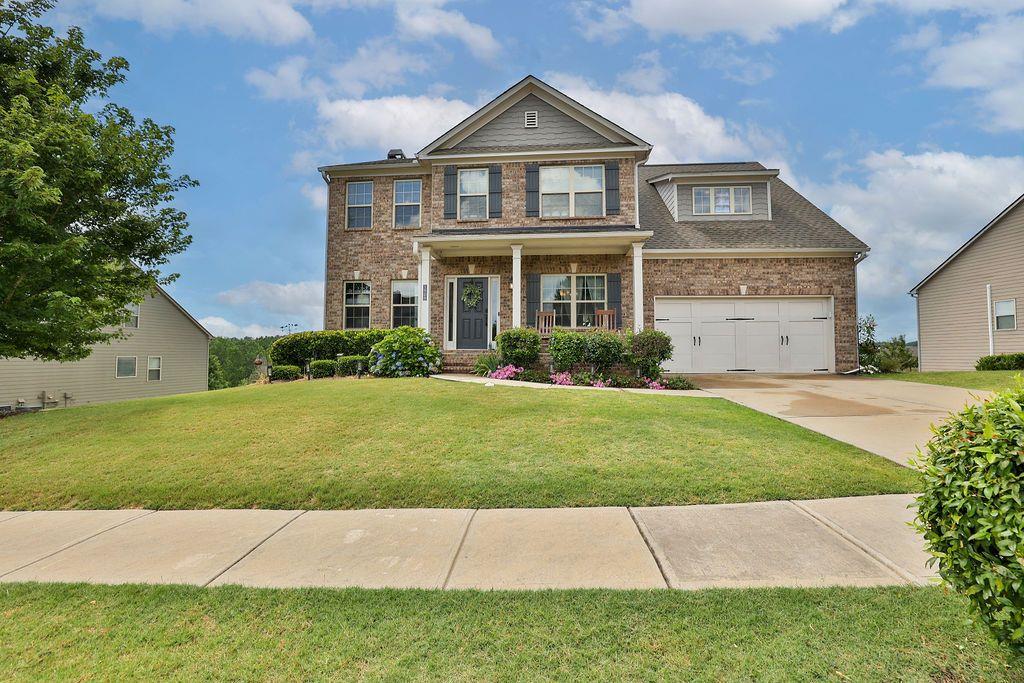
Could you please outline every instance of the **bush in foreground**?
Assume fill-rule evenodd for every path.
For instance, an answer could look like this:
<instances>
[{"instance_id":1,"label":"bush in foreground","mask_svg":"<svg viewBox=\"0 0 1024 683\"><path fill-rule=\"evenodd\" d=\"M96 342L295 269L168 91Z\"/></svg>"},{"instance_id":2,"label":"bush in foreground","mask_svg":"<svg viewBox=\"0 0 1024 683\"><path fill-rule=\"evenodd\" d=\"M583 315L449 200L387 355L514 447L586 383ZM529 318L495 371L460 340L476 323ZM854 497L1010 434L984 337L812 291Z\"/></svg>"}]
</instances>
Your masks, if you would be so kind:
<instances>
[{"instance_id":1,"label":"bush in foreground","mask_svg":"<svg viewBox=\"0 0 1024 683\"><path fill-rule=\"evenodd\" d=\"M979 359L976 364L976 370L1024 370L1024 353L1011 353L985 356Z\"/></svg>"},{"instance_id":2,"label":"bush in foreground","mask_svg":"<svg viewBox=\"0 0 1024 683\"><path fill-rule=\"evenodd\" d=\"M541 337L537 330L530 328L513 328L501 332L497 337L496 341L498 350L502 363L525 367L531 366L538 361L541 347Z\"/></svg>"},{"instance_id":3,"label":"bush in foreground","mask_svg":"<svg viewBox=\"0 0 1024 683\"><path fill-rule=\"evenodd\" d=\"M577 331L556 329L552 331L549 343L549 351L554 369L559 372L571 371L572 368L584 362L586 346L586 336L582 333Z\"/></svg>"},{"instance_id":4,"label":"bush in foreground","mask_svg":"<svg viewBox=\"0 0 1024 683\"><path fill-rule=\"evenodd\" d=\"M285 364L272 366L271 375L271 381L290 381L299 379L302 375L302 370L299 366Z\"/></svg>"},{"instance_id":5,"label":"bush in foreground","mask_svg":"<svg viewBox=\"0 0 1024 683\"><path fill-rule=\"evenodd\" d=\"M337 361L331 360L317 360L311 362L309 366L310 377L314 379L332 377L336 374L337 368Z\"/></svg>"},{"instance_id":6,"label":"bush in foreground","mask_svg":"<svg viewBox=\"0 0 1024 683\"><path fill-rule=\"evenodd\" d=\"M402 326L392 330L380 341L373 346L370 352L370 364L369 369L372 374L383 377L398 377L427 376L439 371L441 367L441 354L428 333L420 328Z\"/></svg>"},{"instance_id":7,"label":"bush in foreground","mask_svg":"<svg viewBox=\"0 0 1024 683\"><path fill-rule=\"evenodd\" d=\"M340 376L351 376L367 372L370 366L370 359L368 355L350 355L346 356L339 356L336 362L336 374Z\"/></svg>"},{"instance_id":8,"label":"bush in foreground","mask_svg":"<svg viewBox=\"0 0 1024 683\"><path fill-rule=\"evenodd\" d=\"M340 356L360 355L365 356L369 354L372 346L382 340L392 330L384 329L369 329L365 330L330 330L301 332L278 338L271 345L269 353L272 364L288 364L303 367L314 360L325 359L333 360Z\"/></svg>"},{"instance_id":9,"label":"bush in foreground","mask_svg":"<svg viewBox=\"0 0 1024 683\"><path fill-rule=\"evenodd\" d=\"M617 333L609 331L595 331L587 334L584 356L585 362L590 364L594 372L598 374L605 374L615 365L623 361L625 347L622 339Z\"/></svg>"},{"instance_id":10,"label":"bush in foreground","mask_svg":"<svg viewBox=\"0 0 1024 683\"><path fill-rule=\"evenodd\" d=\"M473 373L479 376L488 377L499 368L501 364L499 356L495 353L486 353L479 356L474 363Z\"/></svg>"},{"instance_id":11,"label":"bush in foreground","mask_svg":"<svg viewBox=\"0 0 1024 683\"><path fill-rule=\"evenodd\" d=\"M632 335L628 338L629 358L641 377L653 379L660 378L662 373L661 364L672 357L673 345L669 336L663 332L651 329L646 329Z\"/></svg>"},{"instance_id":12,"label":"bush in foreground","mask_svg":"<svg viewBox=\"0 0 1024 683\"><path fill-rule=\"evenodd\" d=\"M925 489L918 501L917 529L923 534L944 581L968 598L972 608L998 639L1018 653L1024 654L1024 408L1024 382L1000 394L983 404L966 408L936 428L923 459Z\"/></svg>"}]
</instances>

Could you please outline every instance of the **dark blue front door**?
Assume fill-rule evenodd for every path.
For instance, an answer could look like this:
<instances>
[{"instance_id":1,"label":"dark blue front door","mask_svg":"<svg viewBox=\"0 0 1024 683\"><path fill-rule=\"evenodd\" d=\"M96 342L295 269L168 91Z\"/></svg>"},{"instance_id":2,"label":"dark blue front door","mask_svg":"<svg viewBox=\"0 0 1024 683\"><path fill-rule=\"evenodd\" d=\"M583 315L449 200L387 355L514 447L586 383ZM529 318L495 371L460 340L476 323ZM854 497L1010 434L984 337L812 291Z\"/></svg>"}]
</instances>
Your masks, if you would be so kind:
<instances>
[{"instance_id":1,"label":"dark blue front door","mask_svg":"<svg viewBox=\"0 0 1024 683\"><path fill-rule=\"evenodd\" d=\"M488 291L488 280L484 278L474 278L470 277L457 279L456 304L457 311L456 320L457 329L456 344L458 349L486 349L488 340L487 327L488 313L487 309ZM467 301L473 305L468 307Z\"/></svg>"}]
</instances>

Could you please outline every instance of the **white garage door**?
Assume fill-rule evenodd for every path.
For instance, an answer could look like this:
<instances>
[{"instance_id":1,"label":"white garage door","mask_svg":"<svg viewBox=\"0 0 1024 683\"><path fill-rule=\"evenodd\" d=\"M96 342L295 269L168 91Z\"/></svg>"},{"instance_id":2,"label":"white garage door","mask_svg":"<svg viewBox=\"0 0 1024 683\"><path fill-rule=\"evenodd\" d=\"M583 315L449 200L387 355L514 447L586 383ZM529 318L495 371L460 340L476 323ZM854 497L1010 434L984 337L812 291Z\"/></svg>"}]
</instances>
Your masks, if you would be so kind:
<instances>
[{"instance_id":1,"label":"white garage door","mask_svg":"<svg viewBox=\"0 0 1024 683\"><path fill-rule=\"evenodd\" d=\"M831 304L829 298L691 298L657 297L655 301L655 328L669 334L674 344L674 357L664 365L665 371L675 373L751 372L830 372L833 368L833 344Z\"/></svg>"}]
</instances>

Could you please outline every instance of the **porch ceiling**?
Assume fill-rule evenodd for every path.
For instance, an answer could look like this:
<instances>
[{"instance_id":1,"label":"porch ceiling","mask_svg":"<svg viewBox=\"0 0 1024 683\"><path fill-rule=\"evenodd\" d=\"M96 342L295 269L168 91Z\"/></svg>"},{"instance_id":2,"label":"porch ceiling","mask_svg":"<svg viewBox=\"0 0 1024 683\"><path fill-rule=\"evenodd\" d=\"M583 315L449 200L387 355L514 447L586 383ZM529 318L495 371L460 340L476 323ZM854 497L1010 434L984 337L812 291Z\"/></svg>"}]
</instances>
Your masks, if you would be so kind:
<instances>
[{"instance_id":1,"label":"porch ceiling","mask_svg":"<svg viewBox=\"0 0 1024 683\"><path fill-rule=\"evenodd\" d=\"M430 247L432 255L445 257L511 255L513 245L521 245L523 255L592 254L624 254L631 249L633 243L644 242L653 235L652 231L637 230L631 226L622 226L615 229L546 229L542 231L518 231L506 229L483 231L457 231L437 232L416 237L418 247Z\"/></svg>"}]
</instances>

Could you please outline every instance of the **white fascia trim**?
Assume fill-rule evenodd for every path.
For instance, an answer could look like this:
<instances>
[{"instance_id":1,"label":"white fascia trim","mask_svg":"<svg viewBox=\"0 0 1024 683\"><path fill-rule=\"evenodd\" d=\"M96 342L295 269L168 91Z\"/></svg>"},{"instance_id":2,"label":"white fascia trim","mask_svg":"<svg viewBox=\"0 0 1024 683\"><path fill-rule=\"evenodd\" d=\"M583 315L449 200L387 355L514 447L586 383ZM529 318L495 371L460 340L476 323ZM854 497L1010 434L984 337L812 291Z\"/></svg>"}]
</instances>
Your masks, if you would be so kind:
<instances>
[{"instance_id":1,"label":"white fascia trim","mask_svg":"<svg viewBox=\"0 0 1024 683\"><path fill-rule=\"evenodd\" d=\"M628 237L635 241L645 240L653 236L653 231L631 231L587 232L565 233L515 233L479 235L446 235L433 237L427 236L421 237L417 240L423 247L429 244L470 241L504 241L513 240L528 241L540 239L546 239Z\"/></svg>"},{"instance_id":2,"label":"white fascia trim","mask_svg":"<svg viewBox=\"0 0 1024 683\"><path fill-rule=\"evenodd\" d=\"M773 248L751 249L712 248L682 249L644 248L644 259L686 258L719 256L761 258L774 258L786 256L808 258L818 256L844 256L857 257L866 256L868 250L859 250L827 248Z\"/></svg>"},{"instance_id":3,"label":"white fascia trim","mask_svg":"<svg viewBox=\"0 0 1024 683\"><path fill-rule=\"evenodd\" d=\"M769 169L765 170L733 171L702 172L686 173L667 173L647 179L648 183L653 184L666 181L681 180L698 180L702 178L731 177L777 177L779 174L779 169Z\"/></svg>"},{"instance_id":4,"label":"white fascia trim","mask_svg":"<svg viewBox=\"0 0 1024 683\"><path fill-rule=\"evenodd\" d=\"M421 158L429 160L474 159L489 158L556 156L561 157L600 154L604 155L619 153L631 154L642 153L650 153L652 146L621 146L609 148L591 148L568 150L544 150L497 152L482 152L465 154L425 155Z\"/></svg>"}]
</instances>

